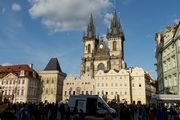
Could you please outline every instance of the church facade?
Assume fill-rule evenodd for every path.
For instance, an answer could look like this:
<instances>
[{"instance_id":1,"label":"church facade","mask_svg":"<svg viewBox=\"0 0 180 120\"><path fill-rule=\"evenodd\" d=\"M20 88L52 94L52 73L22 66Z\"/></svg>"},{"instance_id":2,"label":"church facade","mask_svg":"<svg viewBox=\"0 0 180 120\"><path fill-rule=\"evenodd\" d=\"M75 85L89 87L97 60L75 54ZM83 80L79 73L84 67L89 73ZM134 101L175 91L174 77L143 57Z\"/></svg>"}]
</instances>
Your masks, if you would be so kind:
<instances>
[{"instance_id":1,"label":"church facade","mask_svg":"<svg viewBox=\"0 0 180 120\"><path fill-rule=\"evenodd\" d=\"M92 15L91 14L89 25L88 23L87 31L87 35L84 35L83 37L84 49L81 66L81 76L85 74L86 74L92 78L94 78L98 70L108 71L112 69L116 70L120 70L121 69L126 68L126 64L124 60L124 46L123 44L125 39L124 38L124 34L121 27L120 20L118 20L116 15L116 11L115 10L114 15L111 24L110 31L107 29L106 37L108 41L107 46L101 37L100 40L96 37L95 28Z\"/></svg>"},{"instance_id":2,"label":"church facade","mask_svg":"<svg viewBox=\"0 0 180 120\"><path fill-rule=\"evenodd\" d=\"M68 101L70 95L76 95L85 94L94 95L98 95L108 102L114 100L117 102L119 102L136 103L140 100L144 105L150 102L151 95L152 95L150 82L153 80L151 76L141 68L135 67L137 68L127 68L126 62L124 60L124 43L125 39L123 30L120 23L120 19L117 18L116 11L114 11L113 20L112 18L110 29L107 29L106 37L107 39L107 45L101 36L100 38L96 36L96 32L95 25L93 20L93 16L91 14L89 23L87 27L87 34L84 33L83 38L84 47L81 66L80 77L69 75L66 77L63 83L63 101Z\"/></svg>"}]
</instances>

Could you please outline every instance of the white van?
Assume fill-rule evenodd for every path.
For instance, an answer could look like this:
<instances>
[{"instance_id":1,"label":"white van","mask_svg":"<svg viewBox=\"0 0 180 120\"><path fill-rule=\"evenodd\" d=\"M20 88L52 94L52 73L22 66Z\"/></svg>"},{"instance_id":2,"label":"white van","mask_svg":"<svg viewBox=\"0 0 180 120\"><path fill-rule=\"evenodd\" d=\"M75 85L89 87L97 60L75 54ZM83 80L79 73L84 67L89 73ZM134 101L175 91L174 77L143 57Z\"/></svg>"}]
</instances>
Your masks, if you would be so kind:
<instances>
[{"instance_id":1,"label":"white van","mask_svg":"<svg viewBox=\"0 0 180 120\"><path fill-rule=\"evenodd\" d=\"M116 117L117 116L117 112L114 109L110 108L108 104L102 99L97 95L70 95L68 103L69 108L72 113L74 108L76 105L78 109L78 113L81 108L85 113L86 115L99 116L106 116L104 115L109 114L113 117Z\"/></svg>"}]
</instances>

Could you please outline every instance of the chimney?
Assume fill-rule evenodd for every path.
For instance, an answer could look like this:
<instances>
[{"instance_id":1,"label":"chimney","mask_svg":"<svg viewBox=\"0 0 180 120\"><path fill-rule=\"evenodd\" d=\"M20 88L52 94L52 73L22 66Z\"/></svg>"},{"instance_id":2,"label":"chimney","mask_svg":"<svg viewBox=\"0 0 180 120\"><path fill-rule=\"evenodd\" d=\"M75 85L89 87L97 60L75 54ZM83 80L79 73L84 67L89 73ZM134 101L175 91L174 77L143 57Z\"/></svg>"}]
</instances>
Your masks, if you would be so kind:
<instances>
[{"instance_id":1,"label":"chimney","mask_svg":"<svg viewBox=\"0 0 180 120\"><path fill-rule=\"evenodd\" d=\"M29 66L32 70L33 68L33 64L30 64Z\"/></svg>"}]
</instances>

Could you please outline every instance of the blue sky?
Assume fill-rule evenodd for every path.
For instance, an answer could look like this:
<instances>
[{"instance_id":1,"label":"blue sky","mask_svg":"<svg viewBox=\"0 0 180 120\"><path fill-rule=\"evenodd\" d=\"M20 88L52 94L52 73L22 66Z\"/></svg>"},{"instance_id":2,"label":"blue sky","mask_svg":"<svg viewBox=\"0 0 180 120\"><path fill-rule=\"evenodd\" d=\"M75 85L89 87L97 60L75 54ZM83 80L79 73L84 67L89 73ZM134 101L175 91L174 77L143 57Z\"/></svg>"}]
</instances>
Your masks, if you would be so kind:
<instances>
[{"instance_id":1,"label":"blue sky","mask_svg":"<svg viewBox=\"0 0 180 120\"><path fill-rule=\"evenodd\" d=\"M44 69L49 61L51 57L57 57L59 61L62 71L68 74L79 74L80 70L81 58L83 54L83 44L82 40L83 30L86 30L91 12L93 15L96 27L96 33L103 37L106 33L106 29L109 25L110 20L112 17L114 6L114 0L0 0L0 65L21 64L34 64L34 69L38 71ZM155 40L155 32L162 32L166 25L175 25L180 19L179 5L180 1L178 0L168 1L160 0L116 0L116 9L121 21L125 36L124 49L124 56L128 67L140 67L151 74L154 79L156 79L156 67L153 65L156 63L155 54L155 49L156 45Z\"/></svg>"}]
</instances>

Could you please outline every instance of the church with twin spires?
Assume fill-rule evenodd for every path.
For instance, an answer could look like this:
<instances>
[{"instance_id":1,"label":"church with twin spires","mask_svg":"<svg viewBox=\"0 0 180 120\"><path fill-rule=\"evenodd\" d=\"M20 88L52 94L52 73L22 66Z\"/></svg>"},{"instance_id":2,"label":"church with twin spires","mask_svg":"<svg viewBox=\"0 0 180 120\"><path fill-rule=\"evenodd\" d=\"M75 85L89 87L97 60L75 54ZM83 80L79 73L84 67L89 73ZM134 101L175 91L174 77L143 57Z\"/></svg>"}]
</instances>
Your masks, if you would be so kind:
<instances>
[{"instance_id":1,"label":"church with twin spires","mask_svg":"<svg viewBox=\"0 0 180 120\"><path fill-rule=\"evenodd\" d=\"M111 21L110 28L108 28L106 34L107 42L103 40L103 37L96 36L96 28L94 23L92 14L91 14L86 33L84 31L83 40L83 44L84 46L80 74L80 76L68 75L63 82L63 92L62 101L67 101L70 95L81 95L79 94L88 95L97 95L101 97L106 101L116 100L116 102L121 102L125 101L128 103L136 103L140 101L144 104L150 103L151 93L156 90L150 86L149 82L153 80L151 76L141 68L136 67L134 68L128 68L124 59L124 43L125 39L124 34L120 21L117 17L116 10L113 14L113 18Z\"/></svg>"},{"instance_id":2,"label":"church with twin spires","mask_svg":"<svg viewBox=\"0 0 180 120\"><path fill-rule=\"evenodd\" d=\"M107 38L108 46L106 46L105 42L101 36L100 40L96 35L96 30L92 14L91 14L89 23L87 29L87 35L84 34L83 39L84 47L83 58L82 56L81 70L80 74L81 76L85 74L88 76L91 76L89 77L94 78L98 70L108 71L112 69L119 71L120 70L124 68L126 68L126 64L124 60L124 35L120 22L120 19L117 18L116 11L114 11L114 15L112 21L111 20L110 33L108 28L107 30L106 37Z\"/></svg>"}]
</instances>

